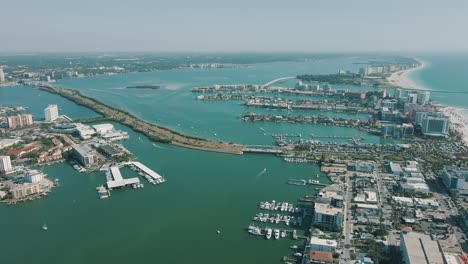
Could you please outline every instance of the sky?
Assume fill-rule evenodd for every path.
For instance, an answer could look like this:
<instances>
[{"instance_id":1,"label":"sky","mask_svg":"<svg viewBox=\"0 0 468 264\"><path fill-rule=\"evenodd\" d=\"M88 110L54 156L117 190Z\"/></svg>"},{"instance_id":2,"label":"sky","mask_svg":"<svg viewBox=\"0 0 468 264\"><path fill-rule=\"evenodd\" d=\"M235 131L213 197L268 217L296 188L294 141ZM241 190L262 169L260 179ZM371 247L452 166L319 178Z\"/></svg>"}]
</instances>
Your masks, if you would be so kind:
<instances>
[{"instance_id":1,"label":"sky","mask_svg":"<svg viewBox=\"0 0 468 264\"><path fill-rule=\"evenodd\" d=\"M0 0L0 52L98 52L102 51L175 52L326 52L371 51L375 52L396 51L468 51L468 0L299 0L173 0L169 1L153 0L40 0Z\"/></svg>"}]
</instances>

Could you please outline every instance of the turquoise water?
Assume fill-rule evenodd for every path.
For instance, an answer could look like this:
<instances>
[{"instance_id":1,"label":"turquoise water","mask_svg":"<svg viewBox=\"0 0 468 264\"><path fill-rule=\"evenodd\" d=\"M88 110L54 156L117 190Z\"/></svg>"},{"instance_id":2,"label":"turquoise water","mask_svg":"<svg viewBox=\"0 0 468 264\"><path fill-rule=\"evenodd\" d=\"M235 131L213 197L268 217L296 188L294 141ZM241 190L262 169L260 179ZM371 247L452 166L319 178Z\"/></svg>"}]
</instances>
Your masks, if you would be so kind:
<instances>
[{"instance_id":1,"label":"turquoise water","mask_svg":"<svg viewBox=\"0 0 468 264\"><path fill-rule=\"evenodd\" d=\"M121 263L153 261L157 263L279 263L282 256L293 254L288 246L301 242L285 239L277 241L249 237L245 229L258 211L258 202L268 200L295 202L304 195L315 195L314 188L286 185L288 178L309 178L319 172L316 165L284 163L281 159L267 155L244 155L240 156L203 152L161 144L154 145L144 137L118 124L113 124L118 128L129 132L130 138L122 144L134 153L137 159L164 176L168 182L155 187L145 182L145 188L137 190L129 189L115 190L108 200L99 200L95 188L105 182L104 173L79 174L65 163L42 168L52 178L59 178L61 183L47 198L13 206L0 205L0 225L2 261L14 263ZM188 134L249 144L272 144L272 137L263 133L295 133L325 135L365 136L367 142L380 142L379 138L353 129L307 125L263 123L246 123L236 118L248 111L267 113L285 113L244 107L235 102L199 102L190 91L193 86L221 83L264 83L275 78L306 73L331 73L341 69L358 69L358 65L353 64L355 57L334 58L314 61L255 64L248 68L234 69L178 70L63 80L59 85L79 90L84 94L128 111L145 120L172 128ZM38 118L42 118L42 110L48 103L58 103L62 113L74 118L97 116L93 112L56 96L25 87L0 88L0 105L23 105ZM135 84L165 84L168 89L152 90L124 89ZM45 220L50 230L44 233L40 227ZM344 115L353 118L367 118L362 115ZM420 80L428 82L422 70ZM447 71L441 71L440 78L446 78ZM124 177L130 177L129 171L124 171ZM434 61L429 71L439 63ZM266 167L267 173L259 174ZM221 230L221 235L216 234L216 230ZM320 181L328 181L322 176Z\"/></svg>"},{"instance_id":2,"label":"turquoise water","mask_svg":"<svg viewBox=\"0 0 468 264\"><path fill-rule=\"evenodd\" d=\"M413 73L411 76L417 83L434 90L457 91L464 91L468 92L468 76L467 72L468 66L468 54L458 54L451 53L447 54L423 54L417 57L428 63L427 66L420 70ZM468 108L468 94L454 94L432 93L430 98L440 103L452 106Z\"/></svg>"}]
</instances>

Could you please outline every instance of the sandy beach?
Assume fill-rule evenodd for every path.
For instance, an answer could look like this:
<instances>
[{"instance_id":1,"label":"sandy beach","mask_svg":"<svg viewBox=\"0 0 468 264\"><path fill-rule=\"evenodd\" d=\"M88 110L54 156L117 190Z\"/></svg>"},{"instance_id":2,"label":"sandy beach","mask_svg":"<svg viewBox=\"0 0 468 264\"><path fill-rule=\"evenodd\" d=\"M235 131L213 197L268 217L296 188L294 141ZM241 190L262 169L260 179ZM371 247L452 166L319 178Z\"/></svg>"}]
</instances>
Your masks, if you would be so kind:
<instances>
[{"instance_id":1,"label":"sandy beach","mask_svg":"<svg viewBox=\"0 0 468 264\"><path fill-rule=\"evenodd\" d=\"M450 118L451 129L454 129L460 133L462 138L462 142L466 145L468 145L468 109L464 108L452 107L447 107L441 109L442 113L443 113Z\"/></svg>"},{"instance_id":2,"label":"sandy beach","mask_svg":"<svg viewBox=\"0 0 468 264\"><path fill-rule=\"evenodd\" d=\"M423 62L418 60L419 63L420 61L420 65L417 67L403 70L392 73L391 76L387 77L387 81L392 85L404 88L413 89L428 89L428 88L418 85L411 79L409 75L413 72L420 70L426 66L427 65Z\"/></svg>"}]
</instances>

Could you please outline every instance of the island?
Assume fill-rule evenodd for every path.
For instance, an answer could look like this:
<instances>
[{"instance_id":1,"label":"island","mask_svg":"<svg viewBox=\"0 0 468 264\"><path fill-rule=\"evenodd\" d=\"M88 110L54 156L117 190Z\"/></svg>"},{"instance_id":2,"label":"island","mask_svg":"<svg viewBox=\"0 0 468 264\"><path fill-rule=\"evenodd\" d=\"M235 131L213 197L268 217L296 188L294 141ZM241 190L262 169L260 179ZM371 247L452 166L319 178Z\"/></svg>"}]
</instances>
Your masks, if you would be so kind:
<instances>
[{"instance_id":1,"label":"island","mask_svg":"<svg viewBox=\"0 0 468 264\"><path fill-rule=\"evenodd\" d=\"M175 131L146 122L125 111L108 106L92 98L83 95L78 91L46 84L36 86L38 89L61 96L75 103L89 108L102 115L104 117L98 118L104 120L111 120L127 126L135 131L143 134L153 141L176 145L182 147L213 152L218 152L230 154L243 154L244 145L229 143L212 141L200 138L181 134Z\"/></svg>"}]
</instances>

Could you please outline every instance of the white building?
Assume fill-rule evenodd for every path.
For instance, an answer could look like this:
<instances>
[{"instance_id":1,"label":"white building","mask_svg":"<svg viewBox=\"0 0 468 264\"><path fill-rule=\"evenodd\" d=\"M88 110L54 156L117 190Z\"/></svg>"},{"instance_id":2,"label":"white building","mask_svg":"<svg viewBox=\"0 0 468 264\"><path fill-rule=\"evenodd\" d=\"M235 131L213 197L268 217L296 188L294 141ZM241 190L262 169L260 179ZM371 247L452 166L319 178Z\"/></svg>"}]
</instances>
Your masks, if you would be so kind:
<instances>
[{"instance_id":1,"label":"white building","mask_svg":"<svg viewBox=\"0 0 468 264\"><path fill-rule=\"evenodd\" d=\"M422 118L421 130L424 135L433 136L445 136L449 134L449 121L448 117L438 114L427 114L426 116Z\"/></svg>"},{"instance_id":2,"label":"white building","mask_svg":"<svg viewBox=\"0 0 468 264\"><path fill-rule=\"evenodd\" d=\"M0 156L0 172L3 173L7 173L11 171L12 170L11 159L10 161L10 156Z\"/></svg>"},{"instance_id":3,"label":"white building","mask_svg":"<svg viewBox=\"0 0 468 264\"><path fill-rule=\"evenodd\" d=\"M308 250L312 250L328 252L333 252L335 251L337 246L337 242L335 240L331 240L321 239L317 237L312 236L310 240L310 242L308 246Z\"/></svg>"},{"instance_id":4,"label":"white building","mask_svg":"<svg viewBox=\"0 0 468 264\"><path fill-rule=\"evenodd\" d=\"M428 91L420 91L419 93L418 91L417 103L421 105L424 105L428 103L430 99L430 92Z\"/></svg>"},{"instance_id":5,"label":"white building","mask_svg":"<svg viewBox=\"0 0 468 264\"><path fill-rule=\"evenodd\" d=\"M82 165L87 167L93 165L97 163L97 159L92 149L86 145L74 145L72 148L71 152L72 154Z\"/></svg>"},{"instance_id":6,"label":"white building","mask_svg":"<svg viewBox=\"0 0 468 264\"><path fill-rule=\"evenodd\" d=\"M58 117L58 106L55 104L50 104L52 105L48 105L44 110L45 119L47 122L51 122L55 121Z\"/></svg>"},{"instance_id":7,"label":"white building","mask_svg":"<svg viewBox=\"0 0 468 264\"><path fill-rule=\"evenodd\" d=\"M112 124L97 124L92 126L98 134L103 134L114 130L114 128Z\"/></svg>"},{"instance_id":8,"label":"white building","mask_svg":"<svg viewBox=\"0 0 468 264\"><path fill-rule=\"evenodd\" d=\"M430 236L422 233L411 232L407 233L405 232L401 232L400 249L402 253L403 259L403 263L408 264L446 264L444 254L438 241L432 240Z\"/></svg>"},{"instance_id":9,"label":"white building","mask_svg":"<svg viewBox=\"0 0 468 264\"><path fill-rule=\"evenodd\" d=\"M343 219L343 213L341 208L336 208L329 205L330 204L315 203L314 208L314 225L333 229L337 229L341 228Z\"/></svg>"},{"instance_id":10,"label":"white building","mask_svg":"<svg viewBox=\"0 0 468 264\"><path fill-rule=\"evenodd\" d=\"M30 183L36 183L41 182L44 178L45 175L39 171L37 170L28 170L25 174L25 180Z\"/></svg>"},{"instance_id":11,"label":"white building","mask_svg":"<svg viewBox=\"0 0 468 264\"><path fill-rule=\"evenodd\" d=\"M418 94L416 93L408 93L407 99L407 103L414 104L416 104L418 99Z\"/></svg>"},{"instance_id":12,"label":"white building","mask_svg":"<svg viewBox=\"0 0 468 264\"><path fill-rule=\"evenodd\" d=\"M442 173L442 177L443 181L447 188L451 189L460 190L468 189L468 168L462 168L449 166L445 166Z\"/></svg>"},{"instance_id":13,"label":"white building","mask_svg":"<svg viewBox=\"0 0 468 264\"><path fill-rule=\"evenodd\" d=\"M5 82L5 75L2 68L0 68L0 83L3 82Z\"/></svg>"}]
</instances>

